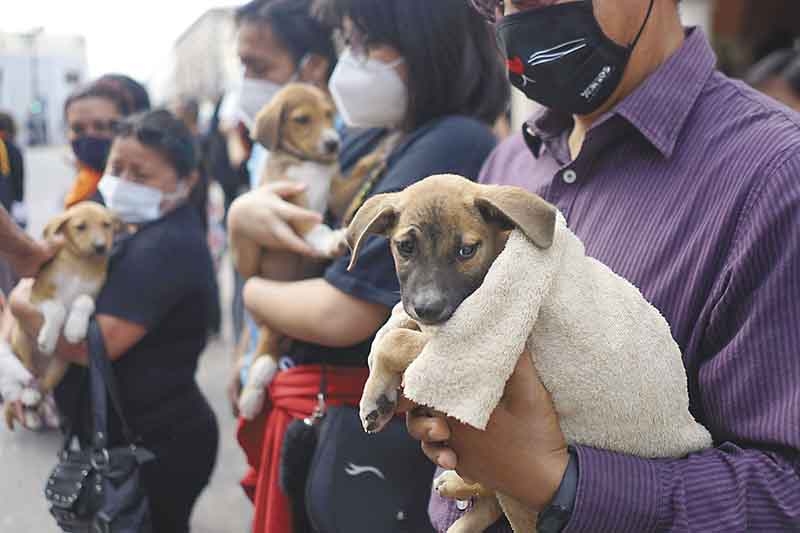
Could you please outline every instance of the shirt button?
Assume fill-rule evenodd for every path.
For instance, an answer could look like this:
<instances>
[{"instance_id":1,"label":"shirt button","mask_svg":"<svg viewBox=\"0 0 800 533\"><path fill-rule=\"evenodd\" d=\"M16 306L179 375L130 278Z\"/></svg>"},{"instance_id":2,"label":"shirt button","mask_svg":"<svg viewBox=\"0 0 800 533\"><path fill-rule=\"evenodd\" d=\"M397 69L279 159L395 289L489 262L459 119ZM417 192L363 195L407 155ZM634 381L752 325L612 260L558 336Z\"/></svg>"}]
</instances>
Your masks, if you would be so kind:
<instances>
[{"instance_id":1,"label":"shirt button","mask_svg":"<svg viewBox=\"0 0 800 533\"><path fill-rule=\"evenodd\" d=\"M576 182L577 178L577 174L574 170L570 169L568 169L563 173L562 178L564 182L568 184L572 184Z\"/></svg>"},{"instance_id":2,"label":"shirt button","mask_svg":"<svg viewBox=\"0 0 800 533\"><path fill-rule=\"evenodd\" d=\"M456 506L459 511L464 511L468 508L469 504L469 500L457 500L456 502Z\"/></svg>"}]
</instances>

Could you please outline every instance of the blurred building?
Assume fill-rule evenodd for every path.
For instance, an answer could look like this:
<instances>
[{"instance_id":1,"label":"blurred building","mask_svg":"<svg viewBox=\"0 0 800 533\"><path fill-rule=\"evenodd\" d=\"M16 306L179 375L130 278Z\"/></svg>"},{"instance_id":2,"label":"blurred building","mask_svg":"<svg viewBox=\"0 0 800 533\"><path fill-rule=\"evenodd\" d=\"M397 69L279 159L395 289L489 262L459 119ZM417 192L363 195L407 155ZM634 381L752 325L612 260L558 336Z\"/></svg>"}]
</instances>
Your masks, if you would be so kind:
<instances>
[{"instance_id":1,"label":"blurred building","mask_svg":"<svg viewBox=\"0 0 800 533\"><path fill-rule=\"evenodd\" d=\"M81 36L53 35L46 33L41 28L25 33L0 33L0 108L11 112L19 124L23 142L30 144L62 143L65 133L63 111L63 104L69 94L86 79L88 68L85 39Z\"/></svg>"},{"instance_id":2,"label":"blurred building","mask_svg":"<svg viewBox=\"0 0 800 533\"><path fill-rule=\"evenodd\" d=\"M234 10L230 8L217 8L208 11L187 28L177 40L164 61L156 70L148 84L154 101L163 104L180 97L192 97L203 103L213 102L228 89L234 86L240 74L239 64L236 52Z\"/></svg>"}]
</instances>

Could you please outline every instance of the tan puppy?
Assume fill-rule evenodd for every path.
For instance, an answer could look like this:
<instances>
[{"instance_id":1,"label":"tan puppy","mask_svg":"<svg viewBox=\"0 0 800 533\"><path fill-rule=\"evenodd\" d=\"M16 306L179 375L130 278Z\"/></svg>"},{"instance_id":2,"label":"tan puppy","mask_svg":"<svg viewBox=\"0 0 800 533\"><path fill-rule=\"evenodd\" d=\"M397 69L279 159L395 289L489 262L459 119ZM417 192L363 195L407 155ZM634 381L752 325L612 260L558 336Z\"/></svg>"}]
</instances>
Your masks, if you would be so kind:
<instances>
[{"instance_id":1,"label":"tan puppy","mask_svg":"<svg viewBox=\"0 0 800 533\"><path fill-rule=\"evenodd\" d=\"M327 95L319 89L307 84L292 83L283 88L257 116L253 139L270 151L261 186L283 180L307 185L306 191L288 200L297 205L324 214L328 208L337 215L344 213L347 204L355 194L358 180L344 180L339 177L338 158L340 139L334 127L334 108ZM320 274L324 262L301 257L291 253L271 251L267 253L257 243L231 233L230 241L234 265L245 279L254 276L283 281L302 279ZM277 371L281 337L262 326L254 362L239 400L240 414L247 419L252 419L261 411L266 387ZM324 258L330 258L342 253L346 248L343 230L335 231L323 224L315 225L294 224L292 228Z\"/></svg>"},{"instance_id":2,"label":"tan puppy","mask_svg":"<svg viewBox=\"0 0 800 533\"><path fill-rule=\"evenodd\" d=\"M33 285L31 295L31 303L39 308L45 319L37 339L30 338L16 322L12 331L11 346L13 352L25 367L39 381L36 390L24 390L21 399L26 408L33 408L58 384L65 374L68 364L52 356L62 331L68 342L76 344L85 338L89 321L95 307L94 300L105 282L109 256L113 243L114 234L120 223L105 207L93 202L81 202L50 221L43 232L46 239L60 234L64 239L64 246L49 263L42 268ZM7 425L12 429L16 417L8 401L5 414ZM30 419L23 421L26 426L36 425L35 420Z\"/></svg>"}]
</instances>

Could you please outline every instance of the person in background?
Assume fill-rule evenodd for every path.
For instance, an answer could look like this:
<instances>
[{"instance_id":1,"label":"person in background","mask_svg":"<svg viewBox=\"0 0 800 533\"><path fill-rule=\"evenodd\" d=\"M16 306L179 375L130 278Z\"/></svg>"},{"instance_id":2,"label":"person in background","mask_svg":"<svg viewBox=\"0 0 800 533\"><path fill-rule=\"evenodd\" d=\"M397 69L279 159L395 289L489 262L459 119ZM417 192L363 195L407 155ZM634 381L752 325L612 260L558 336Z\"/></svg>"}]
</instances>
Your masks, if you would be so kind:
<instances>
[{"instance_id":1,"label":"person in background","mask_svg":"<svg viewBox=\"0 0 800 533\"><path fill-rule=\"evenodd\" d=\"M155 533L188 533L189 521L195 501L208 483L215 461L219 435L215 416L195 381L198 359L205 346L208 330L208 311L213 302L213 269L200 218L186 200L198 177L193 139L183 124L166 111L158 110L132 116L117 125L106 170L99 186L105 205L136 231L123 233L116 241L110 260L108 278L96 302L96 315L120 389L123 410L143 446L154 452L156 460L143 466L144 483L150 502ZM55 392L57 406L85 445L91 441L91 417L88 397L85 393L87 354L87 343L72 345L61 338L55 356L73 364ZM29 303L30 280L25 280L11 293L10 308L23 327L35 339L42 323L41 312ZM112 415L109 430L110 446L123 445L119 419Z\"/></svg>"},{"instance_id":2,"label":"person in background","mask_svg":"<svg viewBox=\"0 0 800 533\"><path fill-rule=\"evenodd\" d=\"M505 110L509 88L487 24L461 0L332 0L320 6L346 37L348 46L341 55L328 86L345 125L359 131L346 138L340 157L343 176L365 175L363 194L357 194L348 211L352 213L370 195L402 189L431 174L451 172L474 178L496 140L490 127ZM281 367L268 389L273 405L254 421L240 424L239 440L252 467L242 484L255 503L255 533L284 533L291 531L289 505L278 486L277 449L293 416L309 416L314 406L323 366L337 369L326 374L327 385L340 390L334 401L356 405L367 376L366 360L373 337L399 299L399 289L389 245L382 239L369 239L356 266L348 271L349 255L333 261L319 278L286 283L252 277L243 290L247 307L257 320L294 341L281 360ZM284 203L279 194L292 192L277 188L256 190L238 198L230 210L229 228L274 249L309 252L287 225L287 217L317 218L315 214ZM413 479L419 490L429 490L431 479ZM425 507L408 510L410 516L425 517ZM330 220L334 226L344 221Z\"/></svg>"},{"instance_id":3,"label":"person in background","mask_svg":"<svg viewBox=\"0 0 800 533\"><path fill-rule=\"evenodd\" d=\"M745 81L756 89L772 97L796 111L800 111L800 47L777 50L756 63L745 76Z\"/></svg>"},{"instance_id":4,"label":"person in background","mask_svg":"<svg viewBox=\"0 0 800 533\"><path fill-rule=\"evenodd\" d=\"M15 142L16 132L16 124L10 113L0 112L0 205L8 212L19 226L24 229L27 222L27 215L24 200L24 162L22 154ZM10 265L6 262L0 259L0 293L6 293L16 284L17 278Z\"/></svg>"},{"instance_id":5,"label":"person in background","mask_svg":"<svg viewBox=\"0 0 800 533\"><path fill-rule=\"evenodd\" d=\"M800 181L800 115L716 70L717 58L701 28L683 28L677 0L595 0L587 3L552 0L472 0L495 25L512 84L545 108L492 154L481 173L482 183L521 186L557 206L590 255L633 283L668 321L686 367L690 411L712 434L714 447L679 458L648 459L565 441L549 392L543 386L527 353L523 355L485 431L478 431L443 416L428 416L406 404L409 428L432 461L528 505L539 514L540 533L771 532L800 531L800 402L797 397L800 380ZM432 495L431 510L436 527L443 532L462 514L456 503ZM555 61L527 62L531 54L573 41L582 44ZM507 525L498 525L489 532L510 531Z\"/></svg>"},{"instance_id":6,"label":"person in background","mask_svg":"<svg viewBox=\"0 0 800 533\"><path fill-rule=\"evenodd\" d=\"M97 195L97 187L107 160L113 134L113 128L121 119L138 111L145 105L149 105L149 100L140 93L145 90L131 79L120 75L106 75L79 89L66 99L64 110L68 130L67 137L78 163L78 174L74 183L65 200L65 206L69 207L83 201L91 199Z\"/></svg>"},{"instance_id":7,"label":"person in background","mask_svg":"<svg viewBox=\"0 0 800 533\"><path fill-rule=\"evenodd\" d=\"M238 118L247 128L251 127L256 115L283 86L291 82L309 83L327 92L328 79L336 63L336 57L331 30L319 22L311 13L312 0L253 0L236 11L236 20L238 25L237 50L243 69L243 78L236 99L236 110ZM243 310L241 291L243 281L237 273L233 305L234 331L238 337L243 330L247 336L241 339L239 354L243 351L247 354L255 347L257 328ZM258 144L252 144L246 165L250 189L257 187L268 156L266 149ZM238 391L239 382L235 371L228 389L232 402ZM232 132L233 140L240 138L241 129L237 128Z\"/></svg>"}]
</instances>

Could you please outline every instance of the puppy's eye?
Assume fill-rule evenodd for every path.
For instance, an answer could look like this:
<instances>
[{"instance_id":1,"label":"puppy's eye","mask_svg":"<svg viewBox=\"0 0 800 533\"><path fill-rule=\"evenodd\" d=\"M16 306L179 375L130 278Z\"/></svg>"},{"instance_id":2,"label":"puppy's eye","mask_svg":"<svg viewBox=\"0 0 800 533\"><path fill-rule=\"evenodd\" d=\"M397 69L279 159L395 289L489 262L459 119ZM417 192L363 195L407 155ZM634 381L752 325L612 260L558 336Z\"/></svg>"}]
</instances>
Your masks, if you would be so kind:
<instances>
[{"instance_id":1,"label":"puppy's eye","mask_svg":"<svg viewBox=\"0 0 800 533\"><path fill-rule=\"evenodd\" d=\"M303 115L296 117L292 120L296 123L300 125L308 125L311 121L311 117L307 115Z\"/></svg>"},{"instance_id":2,"label":"puppy's eye","mask_svg":"<svg viewBox=\"0 0 800 533\"><path fill-rule=\"evenodd\" d=\"M479 247L479 243L469 245L464 245L459 249L458 253L459 259L464 260L470 259L474 256L477 251Z\"/></svg>"},{"instance_id":3,"label":"puppy's eye","mask_svg":"<svg viewBox=\"0 0 800 533\"><path fill-rule=\"evenodd\" d=\"M107 222L107 221L103 223L103 228L108 229L110 229L112 226L111 222Z\"/></svg>"},{"instance_id":4,"label":"puppy's eye","mask_svg":"<svg viewBox=\"0 0 800 533\"><path fill-rule=\"evenodd\" d=\"M75 226L75 229L80 232L84 231L87 229L87 225L85 222L81 222Z\"/></svg>"},{"instance_id":5,"label":"puppy's eye","mask_svg":"<svg viewBox=\"0 0 800 533\"><path fill-rule=\"evenodd\" d=\"M407 258L411 257L414 253L416 248L415 243L412 239L406 239L396 243L397 250L402 257Z\"/></svg>"}]
</instances>

